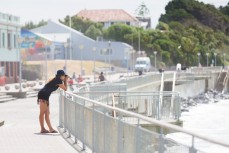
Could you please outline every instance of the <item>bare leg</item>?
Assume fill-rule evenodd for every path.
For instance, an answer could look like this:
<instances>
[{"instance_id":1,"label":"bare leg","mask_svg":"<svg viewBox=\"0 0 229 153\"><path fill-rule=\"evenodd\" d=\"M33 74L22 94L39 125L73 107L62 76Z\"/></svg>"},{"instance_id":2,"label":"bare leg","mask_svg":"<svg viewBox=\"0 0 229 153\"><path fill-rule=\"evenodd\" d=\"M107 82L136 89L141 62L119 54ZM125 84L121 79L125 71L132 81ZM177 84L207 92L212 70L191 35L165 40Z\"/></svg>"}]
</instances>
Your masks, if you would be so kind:
<instances>
[{"instance_id":1,"label":"bare leg","mask_svg":"<svg viewBox=\"0 0 229 153\"><path fill-rule=\"evenodd\" d=\"M51 125L49 114L50 114L49 107L48 105L45 113L45 120L49 128L50 133L51 132L54 131L54 130Z\"/></svg>"},{"instance_id":2,"label":"bare leg","mask_svg":"<svg viewBox=\"0 0 229 153\"><path fill-rule=\"evenodd\" d=\"M41 129L41 133L46 131L45 127L44 126L44 117L45 113L47 110L47 104L43 102L40 102L40 109L39 120Z\"/></svg>"}]
</instances>

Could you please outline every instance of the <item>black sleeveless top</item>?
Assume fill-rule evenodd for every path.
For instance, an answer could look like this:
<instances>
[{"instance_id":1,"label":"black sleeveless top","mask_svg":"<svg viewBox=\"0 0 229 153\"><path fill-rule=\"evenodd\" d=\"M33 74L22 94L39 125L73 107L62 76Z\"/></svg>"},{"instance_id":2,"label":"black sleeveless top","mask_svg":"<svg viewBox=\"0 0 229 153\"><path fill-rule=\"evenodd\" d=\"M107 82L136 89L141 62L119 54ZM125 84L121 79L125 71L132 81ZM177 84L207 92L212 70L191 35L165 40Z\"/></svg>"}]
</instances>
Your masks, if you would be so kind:
<instances>
[{"instance_id":1,"label":"black sleeveless top","mask_svg":"<svg viewBox=\"0 0 229 153\"><path fill-rule=\"evenodd\" d=\"M52 92L58 89L59 86L58 85L63 83L61 79L56 77L55 78L45 85L38 93L38 99L42 99L48 101L49 101L49 98Z\"/></svg>"}]
</instances>

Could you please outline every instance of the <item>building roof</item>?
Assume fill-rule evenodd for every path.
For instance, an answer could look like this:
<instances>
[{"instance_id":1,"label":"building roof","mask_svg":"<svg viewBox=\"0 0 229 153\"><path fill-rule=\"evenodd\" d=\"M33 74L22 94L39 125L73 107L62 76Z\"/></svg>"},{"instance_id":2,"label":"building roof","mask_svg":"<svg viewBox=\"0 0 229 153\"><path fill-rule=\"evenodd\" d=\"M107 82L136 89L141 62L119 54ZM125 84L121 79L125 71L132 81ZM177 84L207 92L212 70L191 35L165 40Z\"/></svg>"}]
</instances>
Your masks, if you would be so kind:
<instances>
[{"instance_id":1,"label":"building roof","mask_svg":"<svg viewBox=\"0 0 229 153\"><path fill-rule=\"evenodd\" d=\"M100 22L117 21L115 22L120 21L131 22L138 21L138 19L134 17L125 11L121 9L111 9L93 10L85 10L87 9L80 11L76 16L84 18L84 19L88 19L94 22Z\"/></svg>"},{"instance_id":2,"label":"building roof","mask_svg":"<svg viewBox=\"0 0 229 153\"><path fill-rule=\"evenodd\" d=\"M82 33L63 24L55 21L49 20L48 21L47 25L33 29L31 31L37 34L39 33L44 35L42 36L45 36L49 38L55 39L56 41L58 40L60 42L64 41L64 38L66 43L66 39L69 38L70 33L73 34L75 34L84 38L90 41L94 41L92 42L96 41L86 36Z\"/></svg>"}]
</instances>

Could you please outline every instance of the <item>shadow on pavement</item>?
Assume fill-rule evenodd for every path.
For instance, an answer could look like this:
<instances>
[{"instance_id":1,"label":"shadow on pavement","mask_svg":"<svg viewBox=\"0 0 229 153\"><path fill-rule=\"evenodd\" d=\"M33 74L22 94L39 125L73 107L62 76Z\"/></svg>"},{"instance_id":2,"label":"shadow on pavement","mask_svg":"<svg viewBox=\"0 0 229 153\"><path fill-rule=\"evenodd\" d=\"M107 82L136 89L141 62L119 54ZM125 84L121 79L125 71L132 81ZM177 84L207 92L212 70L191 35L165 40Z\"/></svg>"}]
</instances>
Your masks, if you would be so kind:
<instances>
[{"instance_id":1,"label":"shadow on pavement","mask_svg":"<svg viewBox=\"0 0 229 153\"><path fill-rule=\"evenodd\" d=\"M46 136L60 136L60 134L58 133L33 133L36 135L40 135L43 136L41 135Z\"/></svg>"}]
</instances>

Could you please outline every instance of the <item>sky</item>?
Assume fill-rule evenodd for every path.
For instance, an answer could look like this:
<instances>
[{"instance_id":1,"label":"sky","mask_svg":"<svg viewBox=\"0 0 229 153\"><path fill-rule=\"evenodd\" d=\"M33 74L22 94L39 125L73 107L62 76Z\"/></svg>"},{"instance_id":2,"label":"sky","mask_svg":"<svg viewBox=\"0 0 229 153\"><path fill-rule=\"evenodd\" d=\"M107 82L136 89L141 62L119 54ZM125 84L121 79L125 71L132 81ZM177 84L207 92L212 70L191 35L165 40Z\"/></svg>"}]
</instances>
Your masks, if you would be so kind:
<instances>
[{"instance_id":1,"label":"sky","mask_svg":"<svg viewBox=\"0 0 229 153\"><path fill-rule=\"evenodd\" d=\"M22 25L26 22L32 21L36 23L43 19L46 20L50 19L53 20L63 19L67 15L73 15L77 14L80 10L85 9L123 9L130 13L130 14L134 15L135 11L142 2L146 4L150 11L150 14L152 18L152 27L154 28L157 24L159 18L161 14L165 13L165 7L170 0L132 0L134 1L126 0L115 0L117 1L111 0L72 0L0 0L0 12L7 13L21 17L21 23ZM199 0L205 3L213 4L217 7L221 5L225 6L228 2L228 0Z\"/></svg>"}]
</instances>

